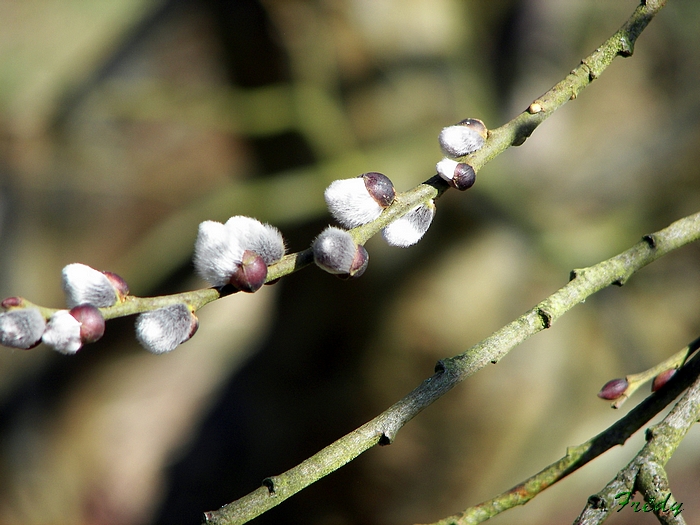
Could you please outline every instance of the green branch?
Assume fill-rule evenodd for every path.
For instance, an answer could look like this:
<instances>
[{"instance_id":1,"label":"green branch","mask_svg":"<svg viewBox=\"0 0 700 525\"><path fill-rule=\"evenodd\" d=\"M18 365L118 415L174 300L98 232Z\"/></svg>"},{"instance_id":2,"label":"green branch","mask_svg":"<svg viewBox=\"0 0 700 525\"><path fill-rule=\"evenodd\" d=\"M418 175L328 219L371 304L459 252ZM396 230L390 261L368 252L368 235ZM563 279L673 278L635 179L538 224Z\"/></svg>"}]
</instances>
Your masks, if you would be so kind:
<instances>
[{"instance_id":1,"label":"green branch","mask_svg":"<svg viewBox=\"0 0 700 525\"><path fill-rule=\"evenodd\" d=\"M245 523L280 503L321 478L343 466L365 451L377 444L390 444L403 425L467 377L489 364L497 362L513 348L531 336L551 326L560 316L598 291L608 286L625 282L635 272L667 253L700 238L700 212L675 222L663 230L647 236L625 252L593 266L572 272L572 281L524 314L465 352L454 357L438 362L435 374L401 400L374 419L333 443L302 463L282 474L267 479L262 487L218 510L205 513L205 523L212 525L232 525Z\"/></svg>"},{"instance_id":2,"label":"green branch","mask_svg":"<svg viewBox=\"0 0 700 525\"><path fill-rule=\"evenodd\" d=\"M522 113L503 126L488 132L488 137L483 148L461 159L477 171L487 163L510 147L521 145L544 120L567 102L573 99L606 69L617 56L627 57L631 55L637 38L652 18L665 4L665 0L649 1L640 4L621 28L589 56L564 79L536 100ZM449 188L448 184L437 175L412 189L396 195L395 202L373 221L349 231L358 244L364 244L389 224L420 204L437 198ZM185 302L198 309L221 296L215 289L204 289L182 294L152 298L130 297L130 301L102 310L106 319L148 311L156 304L160 307ZM297 271L313 263L313 256L311 248L303 251L287 255L279 262L268 267L267 283Z\"/></svg>"}]
</instances>

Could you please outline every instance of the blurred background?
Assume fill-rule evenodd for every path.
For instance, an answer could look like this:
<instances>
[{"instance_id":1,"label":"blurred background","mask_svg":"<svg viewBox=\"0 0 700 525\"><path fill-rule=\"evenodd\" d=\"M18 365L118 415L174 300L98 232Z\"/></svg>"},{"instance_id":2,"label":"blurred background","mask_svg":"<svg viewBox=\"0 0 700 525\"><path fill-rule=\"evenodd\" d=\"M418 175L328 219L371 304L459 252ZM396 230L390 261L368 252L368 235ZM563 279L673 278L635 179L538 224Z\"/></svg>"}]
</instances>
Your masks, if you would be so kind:
<instances>
[{"instance_id":1,"label":"blurred background","mask_svg":"<svg viewBox=\"0 0 700 525\"><path fill-rule=\"evenodd\" d=\"M626 249L646 234L700 209L700 2L672 0L639 38L633 58L616 60L601 78L542 125L521 148L512 148L485 167L468 193L448 192L438 201L436 219L422 242L408 249L390 248L378 237L367 244L371 262L363 278L348 283L310 267L252 295L237 294L201 309L198 335L168 355L152 356L135 342L132 317L109 322L105 338L69 358L45 348L0 351L0 524L199 524L201 513L239 498L381 412L432 374L435 361L464 351L565 284L572 268L590 265ZM280 227L291 251L303 250L330 220L321 193L332 180L380 170L403 192L433 175L440 153L436 138L442 127L472 116L494 128L504 124L559 80L623 23L637 4L632 0L478 0L0 0L0 297L19 295L44 306L61 307L60 269L76 261L123 275L135 295L172 293L205 286L192 272L191 252L199 221L244 213ZM426 524L507 490L608 426L647 395L640 392L617 412L595 396L605 381L649 368L700 335L700 248L693 244L648 266L622 288L604 290L494 365L473 376L409 423L391 446L374 449L256 520L258 524ZM493 519L494 524L571 523L584 505L643 445L641 433L524 506ZM700 521L700 429L693 428L668 466L672 489L689 523ZM653 516L626 509L610 518L612 525L655 523Z\"/></svg>"}]
</instances>

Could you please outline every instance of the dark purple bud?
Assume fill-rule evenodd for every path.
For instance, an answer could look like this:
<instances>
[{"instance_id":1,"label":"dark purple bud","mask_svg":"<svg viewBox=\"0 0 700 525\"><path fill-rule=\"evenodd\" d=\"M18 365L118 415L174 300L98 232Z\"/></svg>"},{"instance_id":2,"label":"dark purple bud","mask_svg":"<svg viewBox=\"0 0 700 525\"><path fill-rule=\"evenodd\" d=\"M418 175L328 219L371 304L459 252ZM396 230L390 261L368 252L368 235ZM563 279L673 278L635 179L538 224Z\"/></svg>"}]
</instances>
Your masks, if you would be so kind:
<instances>
[{"instance_id":1,"label":"dark purple bud","mask_svg":"<svg viewBox=\"0 0 700 525\"><path fill-rule=\"evenodd\" d=\"M107 271L101 272L105 275L117 292L121 299L129 294L129 290L128 286L126 282L122 277L115 273Z\"/></svg>"},{"instance_id":2,"label":"dark purple bud","mask_svg":"<svg viewBox=\"0 0 700 525\"><path fill-rule=\"evenodd\" d=\"M474 185L476 178L475 172L472 166L466 163L458 163L455 169L453 178L448 182L455 188L461 191L467 190Z\"/></svg>"},{"instance_id":3,"label":"dark purple bud","mask_svg":"<svg viewBox=\"0 0 700 525\"><path fill-rule=\"evenodd\" d=\"M69 312L80 324L80 338L83 343L91 343L97 341L103 336L105 329L105 321L98 308L90 304L84 304L71 308Z\"/></svg>"},{"instance_id":4,"label":"dark purple bud","mask_svg":"<svg viewBox=\"0 0 700 525\"><path fill-rule=\"evenodd\" d=\"M624 393L627 389L629 385L627 380L623 378L618 378L607 382L603 387L598 394L597 394L599 398L607 400L614 400L620 398Z\"/></svg>"},{"instance_id":5,"label":"dark purple bud","mask_svg":"<svg viewBox=\"0 0 700 525\"><path fill-rule=\"evenodd\" d=\"M257 291L264 284L267 277L267 266L263 258L255 252L250 250L245 250L242 256L242 260L237 266L230 278L229 283L239 290L250 293Z\"/></svg>"},{"instance_id":6,"label":"dark purple bud","mask_svg":"<svg viewBox=\"0 0 700 525\"><path fill-rule=\"evenodd\" d=\"M651 390L653 392L655 392L664 386L675 374L677 370L675 367L670 369L666 370L655 377L652 383Z\"/></svg>"},{"instance_id":7,"label":"dark purple bud","mask_svg":"<svg viewBox=\"0 0 700 525\"><path fill-rule=\"evenodd\" d=\"M390 206L393 202L395 197L395 189L393 184L389 178L383 174L378 172L369 172L361 175L364 181L367 190L371 197L383 208Z\"/></svg>"}]
</instances>

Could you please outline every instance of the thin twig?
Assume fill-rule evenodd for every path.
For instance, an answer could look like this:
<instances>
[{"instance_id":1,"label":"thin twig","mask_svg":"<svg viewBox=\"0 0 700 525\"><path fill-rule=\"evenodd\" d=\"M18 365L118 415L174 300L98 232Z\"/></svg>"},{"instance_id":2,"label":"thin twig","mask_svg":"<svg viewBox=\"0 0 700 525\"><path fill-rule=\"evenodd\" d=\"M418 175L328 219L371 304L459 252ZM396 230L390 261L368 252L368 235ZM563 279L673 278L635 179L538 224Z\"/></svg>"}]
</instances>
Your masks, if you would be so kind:
<instances>
[{"instance_id":1,"label":"thin twig","mask_svg":"<svg viewBox=\"0 0 700 525\"><path fill-rule=\"evenodd\" d=\"M514 507L525 504L546 489L601 455L612 447L623 444L646 423L662 410L695 381L700 373L700 353L685 365L664 387L644 400L624 417L617 421L607 429L581 445L567 448L566 455L543 470L507 491L489 500L469 508L455 515L440 520L430 525L476 525ZM700 337L687 346L682 352L689 354L700 346Z\"/></svg>"},{"instance_id":2,"label":"thin twig","mask_svg":"<svg viewBox=\"0 0 700 525\"><path fill-rule=\"evenodd\" d=\"M649 429L647 433L647 443L629 464L602 490L589 498L587 504L573 525L595 525L603 522L615 508L621 506L618 511L624 510L626 495L632 496L635 490L642 490L649 510L653 510L662 523L672 525L680 525L685 522L679 513L682 509L671 495L667 477L663 468L678 447L690 428L700 417L700 379L697 379L691 387L661 423ZM684 366L678 374L687 370ZM663 503L661 510L656 505ZM692 361L698 361L697 355Z\"/></svg>"}]
</instances>

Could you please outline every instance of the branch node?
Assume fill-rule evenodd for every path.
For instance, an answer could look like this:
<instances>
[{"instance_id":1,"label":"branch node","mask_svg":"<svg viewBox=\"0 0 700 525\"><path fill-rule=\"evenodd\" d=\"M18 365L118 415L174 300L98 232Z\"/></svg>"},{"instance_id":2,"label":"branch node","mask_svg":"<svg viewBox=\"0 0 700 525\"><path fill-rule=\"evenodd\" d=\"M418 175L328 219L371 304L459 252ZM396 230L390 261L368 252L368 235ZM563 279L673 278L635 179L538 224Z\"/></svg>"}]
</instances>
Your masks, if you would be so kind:
<instances>
[{"instance_id":1,"label":"branch node","mask_svg":"<svg viewBox=\"0 0 700 525\"><path fill-rule=\"evenodd\" d=\"M598 75L585 60L581 60L581 65L587 70L589 79L591 82L597 79Z\"/></svg>"},{"instance_id":2,"label":"branch node","mask_svg":"<svg viewBox=\"0 0 700 525\"><path fill-rule=\"evenodd\" d=\"M656 234L650 234L642 236L642 240L648 244L650 248L655 249L657 246L655 235Z\"/></svg>"},{"instance_id":3,"label":"branch node","mask_svg":"<svg viewBox=\"0 0 700 525\"><path fill-rule=\"evenodd\" d=\"M393 437L390 437L385 431L380 437L378 443L378 445L383 446L387 446L393 443Z\"/></svg>"},{"instance_id":4,"label":"branch node","mask_svg":"<svg viewBox=\"0 0 700 525\"><path fill-rule=\"evenodd\" d=\"M536 114L542 112L543 110L542 104L538 101L534 101L536 102L531 103L529 107L528 108L528 112L531 114Z\"/></svg>"},{"instance_id":5,"label":"branch node","mask_svg":"<svg viewBox=\"0 0 700 525\"><path fill-rule=\"evenodd\" d=\"M276 494L274 481L271 477L267 477L269 478L265 478L262 482L262 485L266 487L268 490L268 494L272 496Z\"/></svg>"},{"instance_id":6,"label":"branch node","mask_svg":"<svg viewBox=\"0 0 700 525\"><path fill-rule=\"evenodd\" d=\"M438 361L437 362L434 368L434 372L437 374L440 373L444 373L446 370L446 366L445 361L442 359Z\"/></svg>"},{"instance_id":7,"label":"branch node","mask_svg":"<svg viewBox=\"0 0 700 525\"><path fill-rule=\"evenodd\" d=\"M537 315L541 318L543 325L544 329L547 329L551 327L553 320L553 315L548 311L541 307L537 307Z\"/></svg>"},{"instance_id":8,"label":"branch node","mask_svg":"<svg viewBox=\"0 0 700 525\"><path fill-rule=\"evenodd\" d=\"M595 493L588 498L588 502L589 506L593 509L606 509L607 505L606 500Z\"/></svg>"},{"instance_id":9,"label":"branch node","mask_svg":"<svg viewBox=\"0 0 700 525\"><path fill-rule=\"evenodd\" d=\"M569 280L572 281L578 277L582 275L582 269L575 269L577 268L573 269L570 272Z\"/></svg>"},{"instance_id":10,"label":"branch node","mask_svg":"<svg viewBox=\"0 0 700 525\"><path fill-rule=\"evenodd\" d=\"M627 35L623 34L620 37L620 48L617 53L620 57L621 56L625 58L632 56L634 51L634 46L633 42L629 39Z\"/></svg>"},{"instance_id":11,"label":"branch node","mask_svg":"<svg viewBox=\"0 0 700 525\"><path fill-rule=\"evenodd\" d=\"M655 427L650 427L646 429L645 434L645 440L648 442L653 440L655 436Z\"/></svg>"},{"instance_id":12,"label":"branch node","mask_svg":"<svg viewBox=\"0 0 700 525\"><path fill-rule=\"evenodd\" d=\"M627 277L620 277L612 282L612 285L616 286L621 287L626 283L627 279Z\"/></svg>"}]
</instances>

